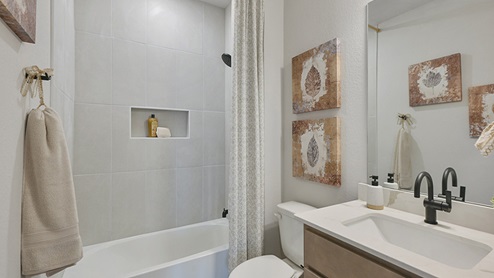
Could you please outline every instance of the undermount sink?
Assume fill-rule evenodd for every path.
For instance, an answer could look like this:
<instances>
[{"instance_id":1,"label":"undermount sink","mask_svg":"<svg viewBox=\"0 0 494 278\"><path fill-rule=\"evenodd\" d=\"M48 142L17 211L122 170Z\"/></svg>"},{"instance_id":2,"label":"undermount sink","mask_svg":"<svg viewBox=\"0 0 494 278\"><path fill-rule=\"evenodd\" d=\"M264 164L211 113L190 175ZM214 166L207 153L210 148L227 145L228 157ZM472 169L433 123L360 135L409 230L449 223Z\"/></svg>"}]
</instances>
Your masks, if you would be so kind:
<instances>
[{"instance_id":1,"label":"undermount sink","mask_svg":"<svg viewBox=\"0 0 494 278\"><path fill-rule=\"evenodd\" d=\"M471 269L476 265L487 255L492 251L491 246L462 237L436 230L433 226L421 223L419 224L409 222L396 218L381 214L375 214L371 213L352 219L343 222L342 224L353 231L364 233L369 236L377 237L391 244L452 267L463 269Z\"/></svg>"}]
</instances>

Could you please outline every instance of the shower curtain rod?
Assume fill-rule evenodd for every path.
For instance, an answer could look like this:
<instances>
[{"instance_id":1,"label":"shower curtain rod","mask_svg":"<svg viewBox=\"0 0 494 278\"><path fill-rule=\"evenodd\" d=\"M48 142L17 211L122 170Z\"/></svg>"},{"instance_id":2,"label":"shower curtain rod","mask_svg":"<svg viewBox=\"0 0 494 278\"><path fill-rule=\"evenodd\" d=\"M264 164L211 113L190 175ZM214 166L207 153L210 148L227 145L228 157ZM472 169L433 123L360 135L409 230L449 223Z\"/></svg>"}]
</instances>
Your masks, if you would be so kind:
<instances>
[{"instance_id":1,"label":"shower curtain rod","mask_svg":"<svg viewBox=\"0 0 494 278\"><path fill-rule=\"evenodd\" d=\"M377 32L377 33L381 32L381 28L380 30L379 28L372 25L368 24L368 27L373 30Z\"/></svg>"}]
</instances>

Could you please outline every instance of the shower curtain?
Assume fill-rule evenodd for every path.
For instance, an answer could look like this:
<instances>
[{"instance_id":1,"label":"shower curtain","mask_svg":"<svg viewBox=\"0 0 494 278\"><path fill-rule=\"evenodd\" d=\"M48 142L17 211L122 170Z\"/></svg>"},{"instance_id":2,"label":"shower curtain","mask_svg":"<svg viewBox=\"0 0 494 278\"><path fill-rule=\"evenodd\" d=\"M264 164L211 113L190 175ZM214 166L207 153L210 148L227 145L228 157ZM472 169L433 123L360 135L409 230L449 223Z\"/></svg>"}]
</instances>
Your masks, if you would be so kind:
<instances>
[{"instance_id":1,"label":"shower curtain","mask_svg":"<svg viewBox=\"0 0 494 278\"><path fill-rule=\"evenodd\" d=\"M264 92L263 69L263 37L264 21L263 0L233 0L234 24L234 43L232 59L233 80L232 101L232 147L230 157L230 176L228 205L230 210L229 266L231 272L237 265L251 258L262 255L264 230Z\"/></svg>"}]
</instances>

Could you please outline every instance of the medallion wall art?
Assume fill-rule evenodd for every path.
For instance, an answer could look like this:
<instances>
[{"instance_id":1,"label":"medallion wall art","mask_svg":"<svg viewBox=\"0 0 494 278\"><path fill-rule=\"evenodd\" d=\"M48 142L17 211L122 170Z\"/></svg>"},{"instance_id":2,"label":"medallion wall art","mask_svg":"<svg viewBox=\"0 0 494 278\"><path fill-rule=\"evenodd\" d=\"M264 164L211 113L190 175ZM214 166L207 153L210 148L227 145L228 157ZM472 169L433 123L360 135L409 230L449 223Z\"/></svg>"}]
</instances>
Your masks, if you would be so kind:
<instances>
[{"instance_id":1,"label":"medallion wall art","mask_svg":"<svg viewBox=\"0 0 494 278\"><path fill-rule=\"evenodd\" d=\"M339 39L335 38L319 46L300 54L292 59L292 83L293 105L293 113L297 114L307 112L340 107L340 93L341 89L340 82L340 52Z\"/></svg>"},{"instance_id":2,"label":"medallion wall art","mask_svg":"<svg viewBox=\"0 0 494 278\"><path fill-rule=\"evenodd\" d=\"M36 27L36 0L0 0L0 17L19 38L22 42L35 43Z\"/></svg>"},{"instance_id":3,"label":"medallion wall art","mask_svg":"<svg viewBox=\"0 0 494 278\"><path fill-rule=\"evenodd\" d=\"M469 94L469 113L470 133L470 137L479 137L482 132L490 123L494 121L494 84L480 86L470 87L468 92Z\"/></svg>"},{"instance_id":4,"label":"medallion wall art","mask_svg":"<svg viewBox=\"0 0 494 278\"><path fill-rule=\"evenodd\" d=\"M292 122L292 145L293 177L300 177L308 180L331 185L341 186L341 168L340 145L340 119L335 117L317 120L302 120Z\"/></svg>"},{"instance_id":5,"label":"medallion wall art","mask_svg":"<svg viewBox=\"0 0 494 278\"><path fill-rule=\"evenodd\" d=\"M424 62L409 66L409 105L413 107L418 106L451 102L457 102L462 100L461 62L461 55L458 53L452 55Z\"/></svg>"}]
</instances>

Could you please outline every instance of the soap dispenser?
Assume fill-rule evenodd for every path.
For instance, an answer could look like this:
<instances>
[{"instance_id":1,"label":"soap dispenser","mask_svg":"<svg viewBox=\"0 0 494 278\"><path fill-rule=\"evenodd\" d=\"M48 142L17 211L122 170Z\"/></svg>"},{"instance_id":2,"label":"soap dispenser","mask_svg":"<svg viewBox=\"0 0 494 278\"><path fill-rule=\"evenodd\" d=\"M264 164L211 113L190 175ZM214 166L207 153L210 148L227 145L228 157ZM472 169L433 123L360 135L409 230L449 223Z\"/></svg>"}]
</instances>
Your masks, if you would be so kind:
<instances>
[{"instance_id":1,"label":"soap dispenser","mask_svg":"<svg viewBox=\"0 0 494 278\"><path fill-rule=\"evenodd\" d=\"M378 183L378 176L372 175L374 176L370 176L371 180L372 178L371 185L368 185L367 190L367 207L371 209L378 210L383 210L384 206L384 202L383 189Z\"/></svg>"},{"instance_id":2,"label":"soap dispenser","mask_svg":"<svg viewBox=\"0 0 494 278\"><path fill-rule=\"evenodd\" d=\"M394 181L394 173L388 173L387 183L385 181L383 186L388 188L395 189L399 189L399 188L398 184Z\"/></svg>"}]
</instances>

